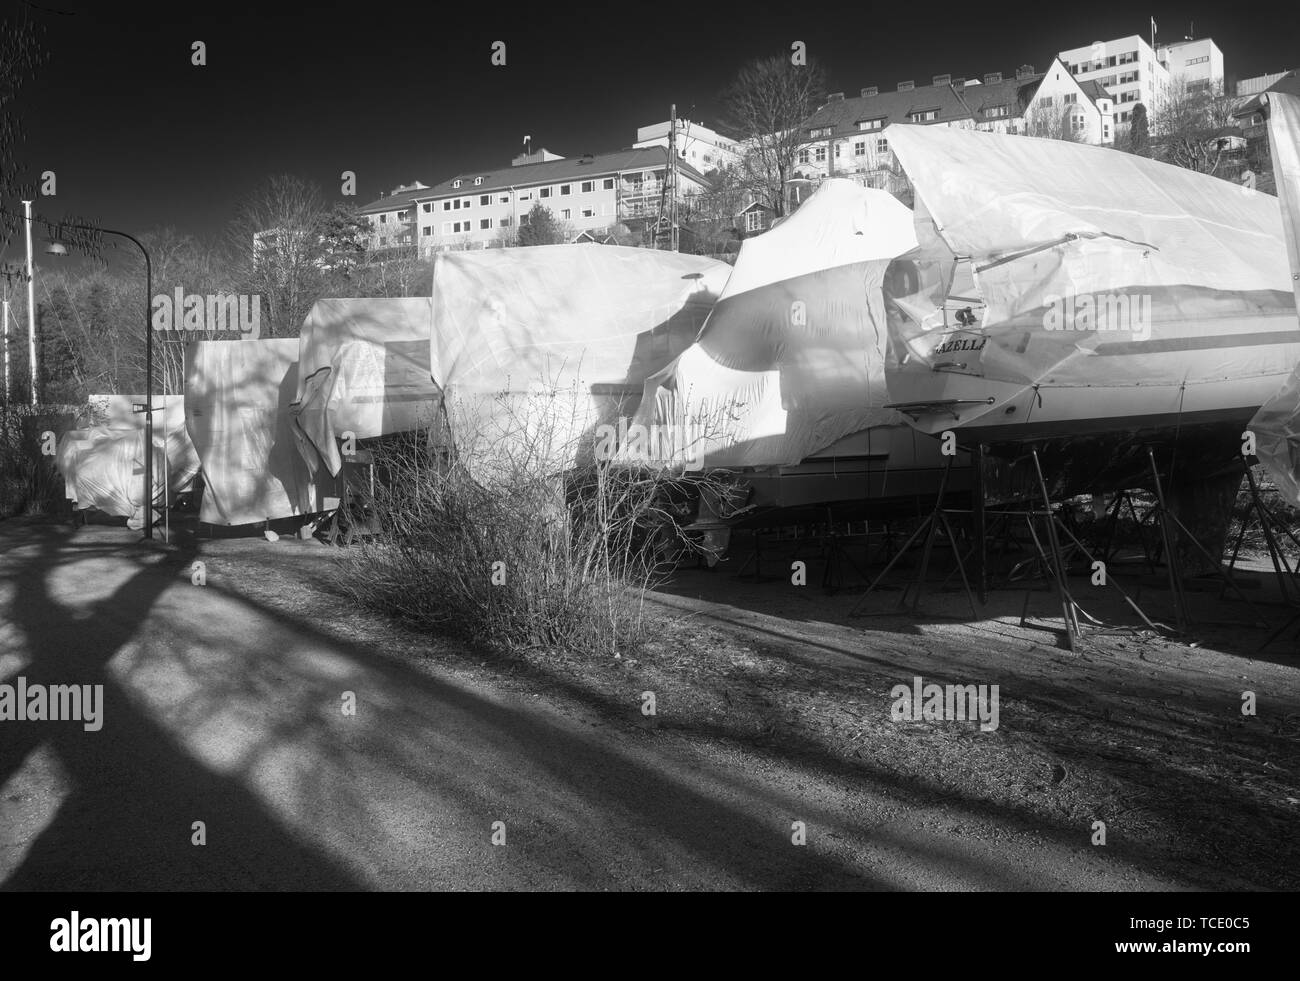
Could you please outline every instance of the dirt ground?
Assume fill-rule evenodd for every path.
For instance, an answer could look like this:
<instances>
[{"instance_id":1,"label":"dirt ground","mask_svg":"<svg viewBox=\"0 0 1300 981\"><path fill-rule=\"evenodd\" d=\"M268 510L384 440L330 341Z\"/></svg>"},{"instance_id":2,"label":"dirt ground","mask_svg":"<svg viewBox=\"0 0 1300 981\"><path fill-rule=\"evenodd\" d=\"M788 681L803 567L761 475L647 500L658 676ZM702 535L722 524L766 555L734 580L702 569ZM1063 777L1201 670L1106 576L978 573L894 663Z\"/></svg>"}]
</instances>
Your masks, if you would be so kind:
<instances>
[{"instance_id":1,"label":"dirt ground","mask_svg":"<svg viewBox=\"0 0 1300 981\"><path fill-rule=\"evenodd\" d=\"M897 613L898 591L875 593L864 605L865 617L850 616L866 585L859 579L830 594L819 586L822 567L816 549L801 548L809 585L793 586L788 573L794 542L768 549L763 556L764 581L736 578L750 553L740 535L729 558L714 569L685 567L650 599L653 639L637 657L593 661L544 650L517 656L436 654L532 692L544 683L551 694L622 725L794 756L832 776L887 786L902 800L931 805L952 799L978 811L1089 840L1097 820L1105 823L1107 848L1198 888L1297 888L1300 879L1300 646L1293 628L1260 653L1257 649L1287 617L1263 555L1243 555L1237 576L1250 607L1213 581L1189 592L1192 623L1181 637L1148 631L1114 589L1093 587L1087 576L1075 576L1071 586L1090 613L1106 622L1136 629L1088 633L1080 652L1066 650L1057 595L1040 582L1029 595L1029 625L1019 625L1026 589L993 590L977 621L962 590L927 589L917 614ZM336 557L329 549L293 541L281 549L256 539L205 544L202 550L218 564L237 558L245 576L267 575L263 593L272 603L330 605L303 566L278 560L290 554L328 563ZM919 676L926 682L999 685L1001 704L999 729L983 733L975 722L892 721L890 690ZM1171 625L1175 618L1166 582L1134 562L1114 573L1151 619ZM344 631L374 629L345 610L319 613ZM656 693L654 717L629 713L627 704L642 692ZM908 581L916 563L904 560L889 583ZM1242 714L1244 692L1255 693L1256 715ZM429 655L410 637L412 657Z\"/></svg>"},{"instance_id":2,"label":"dirt ground","mask_svg":"<svg viewBox=\"0 0 1300 981\"><path fill-rule=\"evenodd\" d=\"M680 832L699 878L661 857L647 858L643 873L576 854L593 846L549 843L546 861L564 867L530 879L456 878L451 887L744 887L879 888L1296 889L1300 882L1300 681L1294 628L1261 654L1256 649L1290 611L1268 604L1273 586L1260 570L1241 576L1254 610L1211 587L1191 592L1194 626L1177 639L1139 630L1090 635L1079 653L1064 650L1054 593L1032 592L1029 625L1019 625L1025 589L994 591L975 619L961 591L928 590L917 614L897 614L897 591L874 594L865 605L870 617L850 617L864 587L852 584L831 595L821 589L816 551L806 551L809 585L792 585L788 550L764 552L765 582L738 579L744 547L714 569L685 568L647 601L652 639L634 656L593 660L542 650L509 656L461 647L354 609L337 589L346 553L314 541L201 540L193 546L145 550L149 562L174 582L155 604L164 611L197 601L185 578L195 557L204 560L209 584L247 609L310 627L316 648L373 651L529 711L541 705L557 724L584 730L595 747L657 758L678 782L731 801L755 780L827 813L823 845L845 870L792 873L744 836L698 828ZM927 682L999 685L999 727L982 732L976 722L891 720L892 687ZM65 576L80 548L102 561L121 552L129 532L90 527L45 548ZM273 718L277 686L298 662L275 650L260 654L267 677L240 677L234 692L256 698L257 712ZM632 773L641 802L627 807L677 835L678 792ZM200 680L224 634L267 630L256 624L212 624L185 652L188 671ZM1154 619L1173 619L1158 577L1117 567L1115 573ZM1140 623L1119 597L1078 577L1073 586L1095 617L1121 624ZM570 805L512 771L501 798L567 809ZM574 795L612 794L575 754ZM370 883L385 888L448 886L407 869ZM137 687L129 704L156 702L155 718L181 720L180 712ZM165 664L131 648L125 663L162 678ZM26 859L7 887L36 873L31 842L10 843ZM13 567L4 579L20 592L35 566ZM615 818L597 807L578 823L596 828ZM50 537L16 538L15 558ZM374 788L389 809L400 793L385 783ZM419 695L409 682L388 696L393 701ZM1254 692L1255 715L1242 714L1244 692ZM642 713L645 692L655 694L655 715ZM502 727L529 732L524 714ZM373 739L398 739L389 726ZM716 872L703 870L721 850ZM1102 821L1106 843L1093 844Z\"/></svg>"}]
</instances>

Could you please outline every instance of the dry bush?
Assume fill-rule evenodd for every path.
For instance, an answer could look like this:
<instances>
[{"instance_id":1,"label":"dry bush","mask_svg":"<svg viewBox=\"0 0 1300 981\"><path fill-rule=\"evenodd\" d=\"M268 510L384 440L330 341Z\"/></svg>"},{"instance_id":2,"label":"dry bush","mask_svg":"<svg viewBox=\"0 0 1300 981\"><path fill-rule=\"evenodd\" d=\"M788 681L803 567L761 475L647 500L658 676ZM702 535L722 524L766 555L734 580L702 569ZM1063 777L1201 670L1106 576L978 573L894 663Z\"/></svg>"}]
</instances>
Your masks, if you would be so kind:
<instances>
[{"instance_id":1,"label":"dry bush","mask_svg":"<svg viewBox=\"0 0 1300 981\"><path fill-rule=\"evenodd\" d=\"M21 515L45 515L55 513L64 497L64 482L54 463L54 458L41 453L42 435L46 430L58 434L70 426L67 414L50 413L25 406L13 405L0 407L0 518Z\"/></svg>"},{"instance_id":2,"label":"dry bush","mask_svg":"<svg viewBox=\"0 0 1300 981\"><path fill-rule=\"evenodd\" d=\"M698 482L666 468L614 464L577 452L580 427L554 394L528 397L517 409L488 414L463 412L462 426L443 424L384 443L375 450L376 481L371 506L380 530L345 557L342 587L358 602L443 634L511 650L541 648L605 655L635 649L646 629L643 595L664 576L687 543L680 526L693 515ZM475 436L450 438L452 431Z\"/></svg>"}]
</instances>

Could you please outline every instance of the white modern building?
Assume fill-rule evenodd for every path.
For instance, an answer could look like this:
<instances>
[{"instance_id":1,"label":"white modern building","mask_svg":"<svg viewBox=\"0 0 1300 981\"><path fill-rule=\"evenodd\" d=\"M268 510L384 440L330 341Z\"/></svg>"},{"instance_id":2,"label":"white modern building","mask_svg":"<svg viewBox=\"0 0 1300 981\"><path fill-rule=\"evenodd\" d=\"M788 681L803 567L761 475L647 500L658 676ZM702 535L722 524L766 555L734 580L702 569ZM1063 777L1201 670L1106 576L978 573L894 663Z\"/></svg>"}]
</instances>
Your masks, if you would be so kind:
<instances>
[{"instance_id":1,"label":"white modern building","mask_svg":"<svg viewBox=\"0 0 1300 981\"><path fill-rule=\"evenodd\" d=\"M1172 85L1183 83L1189 91L1210 90L1220 94L1231 94L1224 91L1225 74L1223 53L1211 38L1196 39L1187 38L1171 43L1157 42L1156 52L1158 60L1168 73Z\"/></svg>"},{"instance_id":2,"label":"white modern building","mask_svg":"<svg viewBox=\"0 0 1300 981\"><path fill-rule=\"evenodd\" d=\"M739 149L736 142L695 121L678 119L676 140L679 158L704 174L726 165L735 163L739 158ZM664 121L647 126L639 127L634 147L668 146L671 121Z\"/></svg>"},{"instance_id":3,"label":"white modern building","mask_svg":"<svg viewBox=\"0 0 1300 981\"><path fill-rule=\"evenodd\" d=\"M1140 102L1150 115L1158 113L1177 86L1185 86L1187 91L1206 90L1224 94L1225 74L1223 53L1211 38L1186 38L1172 42L1157 42L1154 48L1140 34L1094 43L1060 52L1059 57L1077 79L1095 81L1106 89L1115 100L1117 134L1127 131L1134 107Z\"/></svg>"},{"instance_id":4,"label":"white modern building","mask_svg":"<svg viewBox=\"0 0 1300 981\"><path fill-rule=\"evenodd\" d=\"M1059 57L1076 79L1083 81L1095 81L1110 93L1115 102L1115 126L1117 135L1127 131L1134 107L1141 102L1149 114L1158 111L1168 96L1170 76L1168 71L1160 61L1155 50L1141 36L1133 35L1115 40L1094 42L1088 45L1060 52Z\"/></svg>"}]
</instances>

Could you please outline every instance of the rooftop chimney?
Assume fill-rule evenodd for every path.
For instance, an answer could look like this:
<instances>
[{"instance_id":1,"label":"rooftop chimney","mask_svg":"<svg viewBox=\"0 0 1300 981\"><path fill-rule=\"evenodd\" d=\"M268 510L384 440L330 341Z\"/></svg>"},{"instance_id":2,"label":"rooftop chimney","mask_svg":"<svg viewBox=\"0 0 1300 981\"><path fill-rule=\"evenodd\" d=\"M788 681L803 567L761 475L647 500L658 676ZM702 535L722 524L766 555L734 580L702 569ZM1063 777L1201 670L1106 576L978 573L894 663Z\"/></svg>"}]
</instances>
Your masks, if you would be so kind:
<instances>
[{"instance_id":1,"label":"rooftop chimney","mask_svg":"<svg viewBox=\"0 0 1300 981\"><path fill-rule=\"evenodd\" d=\"M932 84L935 86L939 86L951 84L952 79L950 74L939 74L932 77Z\"/></svg>"},{"instance_id":2,"label":"rooftop chimney","mask_svg":"<svg viewBox=\"0 0 1300 981\"><path fill-rule=\"evenodd\" d=\"M1016 78L1019 80L1033 75L1035 72L1034 65L1026 64L1019 67L1016 71Z\"/></svg>"},{"instance_id":3,"label":"rooftop chimney","mask_svg":"<svg viewBox=\"0 0 1300 981\"><path fill-rule=\"evenodd\" d=\"M915 85L913 80L899 82L897 86L897 91L901 92L914 90Z\"/></svg>"},{"instance_id":4,"label":"rooftop chimney","mask_svg":"<svg viewBox=\"0 0 1300 981\"><path fill-rule=\"evenodd\" d=\"M828 102L838 102L844 100L844 92L833 92L828 95Z\"/></svg>"},{"instance_id":5,"label":"rooftop chimney","mask_svg":"<svg viewBox=\"0 0 1300 981\"><path fill-rule=\"evenodd\" d=\"M878 95L879 91L877 86L869 86L861 88L861 97L865 98L870 97L874 97Z\"/></svg>"},{"instance_id":6,"label":"rooftop chimney","mask_svg":"<svg viewBox=\"0 0 1300 981\"><path fill-rule=\"evenodd\" d=\"M959 76L952 80L951 84L957 89L961 89L965 87L966 81L965 77Z\"/></svg>"},{"instance_id":7,"label":"rooftop chimney","mask_svg":"<svg viewBox=\"0 0 1300 981\"><path fill-rule=\"evenodd\" d=\"M983 77L984 84L990 84L997 83L1002 81L1002 72L994 72L992 73L986 73Z\"/></svg>"}]
</instances>

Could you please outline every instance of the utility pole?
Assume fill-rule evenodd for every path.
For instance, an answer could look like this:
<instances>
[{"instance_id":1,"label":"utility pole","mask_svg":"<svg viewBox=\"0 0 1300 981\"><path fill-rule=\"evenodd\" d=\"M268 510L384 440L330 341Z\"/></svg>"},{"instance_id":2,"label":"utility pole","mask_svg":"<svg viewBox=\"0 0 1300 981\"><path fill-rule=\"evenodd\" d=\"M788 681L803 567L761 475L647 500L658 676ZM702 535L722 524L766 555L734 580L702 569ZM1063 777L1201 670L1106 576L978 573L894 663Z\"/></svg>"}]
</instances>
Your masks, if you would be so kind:
<instances>
[{"instance_id":1,"label":"utility pole","mask_svg":"<svg viewBox=\"0 0 1300 981\"><path fill-rule=\"evenodd\" d=\"M36 407L38 399L38 392L36 352L36 330L34 292L34 274L32 244L32 200L23 201L25 212L26 246L28 299L29 357L31 393L31 404Z\"/></svg>"},{"instance_id":2,"label":"utility pole","mask_svg":"<svg viewBox=\"0 0 1300 981\"><path fill-rule=\"evenodd\" d=\"M669 167L667 172L669 201L670 241L670 250L676 252L678 248L677 203L677 160L676 137L677 120L675 103L671 105L669 144Z\"/></svg>"},{"instance_id":3,"label":"utility pole","mask_svg":"<svg viewBox=\"0 0 1300 981\"><path fill-rule=\"evenodd\" d=\"M6 270L3 303L3 381L4 399L6 418L10 400L9 332L10 312L10 303L8 295L9 289L9 278Z\"/></svg>"}]
</instances>

